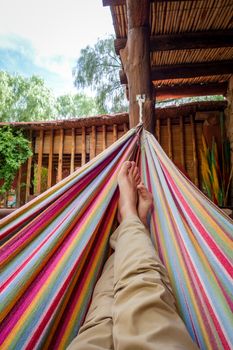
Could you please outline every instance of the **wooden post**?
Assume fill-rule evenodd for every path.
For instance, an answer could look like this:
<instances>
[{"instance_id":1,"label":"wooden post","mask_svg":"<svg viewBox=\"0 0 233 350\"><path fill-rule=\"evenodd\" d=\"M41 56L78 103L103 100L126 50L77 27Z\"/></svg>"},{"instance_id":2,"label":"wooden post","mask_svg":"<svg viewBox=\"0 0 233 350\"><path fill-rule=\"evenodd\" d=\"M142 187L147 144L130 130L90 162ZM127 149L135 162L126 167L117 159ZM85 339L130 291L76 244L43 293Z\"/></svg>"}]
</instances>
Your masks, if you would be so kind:
<instances>
[{"instance_id":1,"label":"wooden post","mask_svg":"<svg viewBox=\"0 0 233 350\"><path fill-rule=\"evenodd\" d=\"M128 132L128 127L127 123L124 123L123 128L124 126L124 133Z\"/></svg>"},{"instance_id":2,"label":"wooden post","mask_svg":"<svg viewBox=\"0 0 233 350\"><path fill-rule=\"evenodd\" d=\"M27 168L26 185L26 189L25 198L26 202L28 202L30 194L31 181L32 169L32 156L28 158L27 164ZM31 151L32 149L32 130L30 130L29 137L30 145Z\"/></svg>"},{"instance_id":3,"label":"wooden post","mask_svg":"<svg viewBox=\"0 0 233 350\"><path fill-rule=\"evenodd\" d=\"M128 37L126 47L120 50L121 57L128 82L129 96L129 114L130 128L131 128L137 125L139 121L139 107L136 99L137 95L145 95L145 101L143 104L142 111L144 127L149 131L154 132L154 104L153 89L151 79L150 50L150 29L149 24L150 0L127 0L126 3L127 7L128 27Z\"/></svg>"},{"instance_id":4,"label":"wooden post","mask_svg":"<svg viewBox=\"0 0 233 350\"><path fill-rule=\"evenodd\" d=\"M172 139L171 124L171 120L169 117L167 120L168 139L168 155L171 160L173 158L172 143Z\"/></svg>"},{"instance_id":5,"label":"wooden post","mask_svg":"<svg viewBox=\"0 0 233 350\"><path fill-rule=\"evenodd\" d=\"M180 119L180 152L181 160L181 164L183 168L184 169L185 169L185 165L184 150L184 129L183 118L181 114Z\"/></svg>"},{"instance_id":6,"label":"wooden post","mask_svg":"<svg viewBox=\"0 0 233 350\"><path fill-rule=\"evenodd\" d=\"M117 128L117 124L114 124L113 127L113 142L116 142L117 140L117 136L118 132Z\"/></svg>"},{"instance_id":7,"label":"wooden post","mask_svg":"<svg viewBox=\"0 0 233 350\"><path fill-rule=\"evenodd\" d=\"M49 146L49 151L48 168L48 173L47 184L47 188L50 188L52 185L52 180L53 162L53 158L54 140L54 131L52 130L50 131Z\"/></svg>"},{"instance_id":8,"label":"wooden post","mask_svg":"<svg viewBox=\"0 0 233 350\"><path fill-rule=\"evenodd\" d=\"M192 132L192 140L193 156L194 174L194 182L197 187L199 186L198 171L198 162L197 153L196 138L196 134L194 120L192 115L190 115L190 119Z\"/></svg>"},{"instance_id":9,"label":"wooden post","mask_svg":"<svg viewBox=\"0 0 233 350\"><path fill-rule=\"evenodd\" d=\"M96 153L96 127L94 126L92 126L91 140L90 149L90 159L93 159L95 157Z\"/></svg>"},{"instance_id":10,"label":"wooden post","mask_svg":"<svg viewBox=\"0 0 233 350\"><path fill-rule=\"evenodd\" d=\"M158 142L160 143L161 136L160 127L160 119L156 119L156 137Z\"/></svg>"},{"instance_id":11,"label":"wooden post","mask_svg":"<svg viewBox=\"0 0 233 350\"><path fill-rule=\"evenodd\" d=\"M38 149L38 155L37 172L37 185L36 194L40 194L41 192L41 180L42 168L43 150L44 135L44 131L42 130L40 130L39 140Z\"/></svg>"},{"instance_id":12,"label":"wooden post","mask_svg":"<svg viewBox=\"0 0 233 350\"><path fill-rule=\"evenodd\" d=\"M21 187L22 171L22 165L21 165L18 172L17 181L17 190L16 203L17 207L20 207L21 201Z\"/></svg>"},{"instance_id":13,"label":"wooden post","mask_svg":"<svg viewBox=\"0 0 233 350\"><path fill-rule=\"evenodd\" d=\"M58 165L58 169L57 182L58 182L62 180L62 176L63 160L63 151L64 135L64 129L60 129L60 133L59 150Z\"/></svg>"},{"instance_id":14,"label":"wooden post","mask_svg":"<svg viewBox=\"0 0 233 350\"><path fill-rule=\"evenodd\" d=\"M75 128L72 128L72 132L71 147L71 154L70 169L70 174L74 172L74 168L75 156Z\"/></svg>"},{"instance_id":15,"label":"wooden post","mask_svg":"<svg viewBox=\"0 0 233 350\"><path fill-rule=\"evenodd\" d=\"M86 131L84 125L82 128L82 164L81 162L82 166L86 163Z\"/></svg>"},{"instance_id":16,"label":"wooden post","mask_svg":"<svg viewBox=\"0 0 233 350\"><path fill-rule=\"evenodd\" d=\"M107 143L106 140L107 142L106 137L106 125L102 125L102 150L105 150L107 146Z\"/></svg>"}]
</instances>

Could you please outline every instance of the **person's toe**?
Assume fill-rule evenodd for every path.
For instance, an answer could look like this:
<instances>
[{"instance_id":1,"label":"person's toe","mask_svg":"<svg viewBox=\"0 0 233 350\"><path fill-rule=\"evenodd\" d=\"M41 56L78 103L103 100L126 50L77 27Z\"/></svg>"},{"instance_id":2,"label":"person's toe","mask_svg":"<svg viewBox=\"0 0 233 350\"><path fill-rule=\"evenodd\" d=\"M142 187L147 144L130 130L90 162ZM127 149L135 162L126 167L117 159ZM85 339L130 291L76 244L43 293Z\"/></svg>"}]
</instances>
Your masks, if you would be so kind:
<instances>
[{"instance_id":1,"label":"person's toe","mask_svg":"<svg viewBox=\"0 0 233 350\"><path fill-rule=\"evenodd\" d=\"M135 166L133 170L133 176L136 178L137 175L139 175L139 169Z\"/></svg>"},{"instance_id":2,"label":"person's toe","mask_svg":"<svg viewBox=\"0 0 233 350\"><path fill-rule=\"evenodd\" d=\"M128 172L130 178L133 180L134 176L135 163L133 162L131 162L131 164L130 168Z\"/></svg>"},{"instance_id":3,"label":"person's toe","mask_svg":"<svg viewBox=\"0 0 233 350\"><path fill-rule=\"evenodd\" d=\"M142 190L143 186L144 186L142 182L140 182L137 186L137 188L140 192Z\"/></svg>"},{"instance_id":4,"label":"person's toe","mask_svg":"<svg viewBox=\"0 0 233 350\"><path fill-rule=\"evenodd\" d=\"M129 161L125 161L127 162L124 162L120 170L119 175L126 175L128 174L128 170L129 170L131 166L131 162Z\"/></svg>"},{"instance_id":5,"label":"person's toe","mask_svg":"<svg viewBox=\"0 0 233 350\"><path fill-rule=\"evenodd\" d=\"M137 183L137 181L139 178L140 177L138 169L135 171L134 172L133 176L136 183Z\"/></svg>"}]
</instances>

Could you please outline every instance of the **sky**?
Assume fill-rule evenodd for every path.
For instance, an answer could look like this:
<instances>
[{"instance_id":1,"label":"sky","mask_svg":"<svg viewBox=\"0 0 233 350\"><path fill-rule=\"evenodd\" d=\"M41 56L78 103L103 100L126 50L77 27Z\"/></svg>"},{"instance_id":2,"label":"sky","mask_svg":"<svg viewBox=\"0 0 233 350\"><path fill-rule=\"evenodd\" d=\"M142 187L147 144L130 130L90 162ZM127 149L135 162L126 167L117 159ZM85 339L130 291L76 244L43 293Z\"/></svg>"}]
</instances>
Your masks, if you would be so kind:
<instances>
[{"instance_id":1,"label":"sky","mask_svg":"<svg viewBox=\"0 0 233 350\"><path fill-rule=\"evenodd\" d=\"M109 7L103 7L101 0L0 0L0 70L5 70L11 73L17 73L28 77L34 74L41 76L45 81L46 85L52 90L56 97L62 94L78 92L74 87L72 75L72 70L80 54L80 50L88 45L93 45L98 39L110 34L114 33L110 11Z\"/></svg>"}]
</instances>

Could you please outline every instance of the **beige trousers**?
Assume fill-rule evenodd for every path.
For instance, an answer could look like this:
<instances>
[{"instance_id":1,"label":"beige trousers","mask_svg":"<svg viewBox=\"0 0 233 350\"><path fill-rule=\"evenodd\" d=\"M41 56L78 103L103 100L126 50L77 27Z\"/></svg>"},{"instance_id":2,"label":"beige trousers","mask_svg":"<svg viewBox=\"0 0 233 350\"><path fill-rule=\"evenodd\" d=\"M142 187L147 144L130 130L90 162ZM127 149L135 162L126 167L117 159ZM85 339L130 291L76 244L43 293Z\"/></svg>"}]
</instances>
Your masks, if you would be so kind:
<instances>
[{"instance_id":1,"label":"beige trousers","mask_svg":"<svg viewBox=\"0 0 233 350\"><path fill-rule=\"evenodd\" d=\"M197 349L187 331L183 322L176 311L175 302L166 270L155 251L148 232L137 216L132 216L123 221L111 237L110 244L115 251L106 262L102 275L96 285L90 307L84 323L77 336L69 346L67 350L101 350L105 349L134 350L140 349L147 350L160 350L179 349L190 350Z\"/></svg>"}]
</instances>

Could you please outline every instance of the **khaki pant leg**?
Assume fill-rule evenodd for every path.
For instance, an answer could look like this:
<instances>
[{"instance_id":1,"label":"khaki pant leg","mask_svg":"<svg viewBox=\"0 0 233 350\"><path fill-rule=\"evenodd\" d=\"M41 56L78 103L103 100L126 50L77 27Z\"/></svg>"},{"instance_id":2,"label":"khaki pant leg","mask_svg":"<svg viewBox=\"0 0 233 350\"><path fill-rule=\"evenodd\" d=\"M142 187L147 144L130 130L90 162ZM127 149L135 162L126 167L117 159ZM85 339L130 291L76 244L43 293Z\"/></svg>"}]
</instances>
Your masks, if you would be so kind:
<instances>
[{"instance_id":1,"label":"khaki pant leg","mask_svg":"<svg viewBox=\"0 0 233 350\"><path fill-rule=\"evenodd\" d=\"M80 329L78 335L72 342L69 346L67 350L109 350L113 349L112 328L112 315L113 293L113 265L114 257L112 254L107 261L104 267L103 272L95 287L93 295L91 304L84 323Z\"/></svg>"},{"instance_id":2,"label":"khaki pant leg","mask_svg":"<svg viewBox=\"0 0 233 350\"><path fill-rule=\"evenodd\" d=\"M115 249L114 268L114 291L113 314L113 341L115 350L134 350L141 349L145 350L178 349L190 350L197 349L187 331L183 322L176 311L174 298L171 289L166 270L155 251L148 232L137 216L131 216L122 222L111 238L111 245Z\"/></svg>"}]
</instances>

